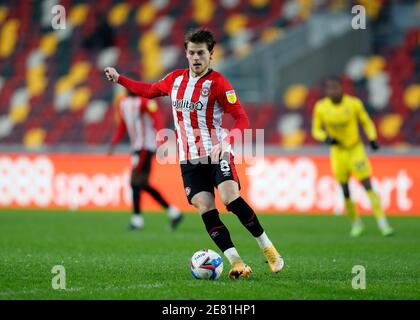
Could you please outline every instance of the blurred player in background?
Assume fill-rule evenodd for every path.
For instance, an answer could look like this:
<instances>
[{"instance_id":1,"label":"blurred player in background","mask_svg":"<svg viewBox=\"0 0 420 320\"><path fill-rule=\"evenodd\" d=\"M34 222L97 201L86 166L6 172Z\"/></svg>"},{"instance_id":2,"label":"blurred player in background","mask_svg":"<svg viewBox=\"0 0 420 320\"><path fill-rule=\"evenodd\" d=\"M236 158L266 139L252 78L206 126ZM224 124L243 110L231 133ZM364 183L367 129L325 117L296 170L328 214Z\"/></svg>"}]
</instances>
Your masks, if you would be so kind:
<instances>
[{"instance_id":1,"label":"blurred player in background","mask_svg":"<svg viewBox=\"0 0 420 320\"><path fill-rule=\"evenodd\" d=\"M186 34L184 44L186 55L189 65L189 69L179 69L169 74L163 79L153 84L135 81L121 75L113 68L106 68L105 73L108 79L122 85L134 93L147 98L153 98L166 95L171 97L175 127L177 131L179 156L186 195L190 204L194 205L200 213L208 233L215 243L228 259L232 267L229 273L229 278L248 277L252 271L250 267L244 263L231 240L230 233L219 217L219 213L215 206L214 188L216 187L226 208L237 216L241 222L256 239L272 271L277 272L283 268L284 262L262 227L254 211L239 194L239 184L231 152L231 146L235 129L242 131L249 126L249 121L230 83L219 73L210 68L215 41L212 33L204 28ZM224 111L229 113L236 119L230 134L224 136L221 121Z\"/></svg>"},{"instance_id":2,"label":"blurred player in background","mask_svg":"<svg viewBox=\"0 0 420 320\"><path fill-rule=\"evenodd\" d=\"M119 118L119 123L109 147L108 154L112 154L116 145L123 137L127 131L131 146L131 157L132 167L130 183L132 191L133 210L133 214L130 225L130 229L140 229L144 227L144 218L141 212L141 193L144 191L148 193L168 212L171 228L175 229L182 220L183 216L178 208L174 206L170 206L158 190L151 186L149 182L149 178L151 170L152 161L156 148L156 134L163 126L158 110L158 106L156 102L137 96L130 92L126 96L120 99L117 105L117 111Z\"/></svg>"},{"instance_id":3,"label":"blurred player in background","mask_svg":"<svg viewBox=\"0 0 420 320\"><path fill-rule=\"evenodd\" d=\"M317 102L314 109L312 127L312 134L315 139L331 146L330 152L331 156L331 165L333 173L340 184L344 195L346 210L352 221L352 227L350 233L351 237L357 237L361 235L364 229L363 224L352 200L348 184L351 173L360 181L366 190L379 228L383 236L388 236L393 234L393 230L388 223L383 210L381 206L379 197L372 188L371 179L372 171L370 162L366 154L365 149L359 134L358 124L361 124L370 143L372 150L375 151L379 149L376 131L374 124L365 109L360 99L343 93L341 81L338 77L331 77L326 80L325 89L326 97Z\"/></svg>"}]
</instances>

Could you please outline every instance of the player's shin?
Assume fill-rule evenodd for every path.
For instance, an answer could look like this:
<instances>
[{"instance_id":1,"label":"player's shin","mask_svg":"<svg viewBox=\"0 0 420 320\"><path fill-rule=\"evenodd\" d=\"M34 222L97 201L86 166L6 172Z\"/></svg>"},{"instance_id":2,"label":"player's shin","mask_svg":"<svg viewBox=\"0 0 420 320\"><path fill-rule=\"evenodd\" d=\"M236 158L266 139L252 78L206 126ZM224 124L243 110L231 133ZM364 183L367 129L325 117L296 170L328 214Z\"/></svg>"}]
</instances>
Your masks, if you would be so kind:
<instances>
[{"instance_id":1,"label":"player's shin","mask_svg":"<svg viewBox=\"0 0 420 320\"><path fill-rule=\"evenodd\" d=\"M231 202L226 206L228 210L234 213L245 227L255 238L259 238L264 232L264 231L254 211L245 201L242 197L238 197L238 198Z\"/></svg>"},{"instance_id":2,"label":"player's shin","mask_svg":"<svg viewBox=\"0 0 420 320\"><path fill-rule=\"evenodd\" d=\"M371 204L372 209L376 219L379 220L385 217L385 214L381 207L380 200L377 194L376 194L372 189L367 191L368 196Z\"/></svg>"},{"instance_id":3,"label":"player's shin","mask_svg":"<svg viewBox=\"0 0 420 320\"><path fill-rule=\"evenodd\" d=\"M234 247L233 243L231 239L229 231L220 219L218 209L214 209L209 211L202 214L202 218L205 225L207 231L212 239L221 251L224 252L229 249Z\"/></svg>"},{"instance_id":4,"label":"player's shin","mask_svg":"<svg viewBox=\"0 0 420 320\"><path fill-rule=\"evenodd\" d=\"M372 209L374 214L377 221L378 226L381 232L384 236L388 236L393 234L395 232L394 231L388 223L387 218L386 220L385 214L381 206L379 196L371 189L367 191L368 196L370 200Z\"/></svg>"},{"instance_id":5,"label":"player's shin","mask_svg":"<svg viewBox=\"0 0 420 320\"><path fill-rule=\"evenodd\" d=\"M349 217L353 223L359 221L360 219L359 215L357 211L354 203L351 198L345 198L345 204L346 212Z\"/></svg>"},{"instance_id":6,"label":"player's shin","mask_svg":"<svg viewBox=\"0 0 420 320\"><path fill-rule=\"evenodd\" d=\"M133 213L136 215L140 215L141 211L140 206L140 196L141 188L138 186L131 186L132 190L132 195Z\"/></svg>"},{"instance_id":7,"label":"player's shin","mask_svg":"<svg viewBox=\"0 0 420 320\"><path fill-rule=\"evenodd\" d=\"M284 262L282 258L264 231L254 211L245 201L241 196L227 205L227 209L237 215L240 221L255 238L258 244L262 250L271 270L274 272L280 271L284 267Z\"/></svg>"},{"instance_id":8,"label":"player's shin","mask_svg":"<svg viewBox=\"0 0 420 320\"><path fill-rule=\"evenodd\" d=\"M144 227L144 219L142 215L141 216L140 200L140 196L141 188L138 186L132 186L132 192L133 210L133 214L131 218L130 226L128 226L132 229L140 229Z\"/></svg>"},{"instance_id":9,"label":"player's shin","mask_svg":"<svg viewBox=\"0 0 420 320\"><path fill-rule=\"evenodd\" d=\"M347 214L351 220L352 221L352 225L350 233L351 238L352 237L358 237L363 233L364 229L363 223L362 222L357 211L354 203L350 197L346 197L345 200L345 205Z\"/></svg>"},{"instance_id":10,"label":"player's shin","mask_svg":"<svg viewBox=\"0 0 420 320\"><path fill-rule=\"evenodd\" d=\"M150 194L154 200L158 202L164 209L168 209L169 207L169 206L168 202L164 199L162 195L158 190L151 186L150 185L146 185L144 188L144 190Z\"/></svg>"},{"instance_id":11,"label":"player's shin","mask_svg":"<svg viewBox=\"0 0 420 320\"><path fill-rule=\"evenodd\" d=\"M235 279L241 277L248 277L252 271L250 267L245 264L242 260L232 242L229 231L220 219L218 209L214 209L209 211L202 214L202 218L208 232L210 236L215 243L224 254L229 261L232 267L229 273L229 278Z\"/></svg>"}]
</instances>

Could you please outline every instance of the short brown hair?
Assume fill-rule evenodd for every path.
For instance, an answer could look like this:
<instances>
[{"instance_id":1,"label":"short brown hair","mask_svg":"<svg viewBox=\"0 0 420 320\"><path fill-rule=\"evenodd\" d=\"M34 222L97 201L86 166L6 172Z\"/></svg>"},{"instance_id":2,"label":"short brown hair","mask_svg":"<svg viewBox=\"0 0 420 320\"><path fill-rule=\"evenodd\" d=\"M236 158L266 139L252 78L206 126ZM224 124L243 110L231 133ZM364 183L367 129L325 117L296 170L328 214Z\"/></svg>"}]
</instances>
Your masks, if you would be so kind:
<instances>
[{"instance_id":1,"label":"short brown hair","mask_svg":"<svg viewBox=\"0 0 420 320\"><path fill-rule=\"evenodd\" d=\"M211 52L213 49L216 43L212 32L207 29L195 29L190 31L185 35L184 46L186 50L187 48L188 42L191 42L196 44L200 43L204 43L207 45L207 49Z\"/></svg>"}]
</instances>

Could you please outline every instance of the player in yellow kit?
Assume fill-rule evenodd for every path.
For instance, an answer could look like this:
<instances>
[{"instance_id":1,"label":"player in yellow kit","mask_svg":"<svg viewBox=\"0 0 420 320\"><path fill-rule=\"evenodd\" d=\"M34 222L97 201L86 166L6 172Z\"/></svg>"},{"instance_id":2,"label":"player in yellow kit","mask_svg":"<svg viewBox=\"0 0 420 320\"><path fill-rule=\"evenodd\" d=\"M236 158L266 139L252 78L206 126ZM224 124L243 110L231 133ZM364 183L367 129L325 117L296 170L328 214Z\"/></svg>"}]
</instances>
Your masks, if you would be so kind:
<instances>
[{"instance_id":1,"label":"player in yellow kit","mask_svg":"<svg viewBox=\"0 0 420 320\"><path fill-rule=\"evenodd\" d=\"M345 200L345 206L348 214L352 221L351 236L356 237L361 235L364 229L363 224L356 210L355 205L351 198L348 184L351 173L360 181L366 190L371 203L372 209L378 224L379 229L384 236L388 236L393 234L393 230L389 225L381 206L379 197L372 188L370 177L372 173L371 165L367 156L359 134L358 124L361 124L370 143L371 148L375 151L379 148L375 126L366 111L360 99L343 93L341 82L339 78L331 77L326 81L325 92L326 90L326 97L318 101L315 106L314 110L312 126L312 135L317 141L324 142L332 147L330 149L332 171L342 188Z\"/></svg>"}]
</instances>

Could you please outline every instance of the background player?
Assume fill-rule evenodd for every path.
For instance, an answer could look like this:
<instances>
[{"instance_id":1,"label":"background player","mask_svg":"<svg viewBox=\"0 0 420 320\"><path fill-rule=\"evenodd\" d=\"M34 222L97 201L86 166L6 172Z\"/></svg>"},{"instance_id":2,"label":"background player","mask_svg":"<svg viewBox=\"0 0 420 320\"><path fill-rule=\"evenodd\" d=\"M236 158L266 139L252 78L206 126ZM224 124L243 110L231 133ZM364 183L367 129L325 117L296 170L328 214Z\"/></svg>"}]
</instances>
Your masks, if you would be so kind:
<instances>
[{"instance_id":1,"label":"background player","mask_svg":"<svg viewBox=\"0 0 420 320\"><path fill-rule=\"evenodd\" d=\"M140 229L144 227L144 219L141 213L141 195L142 191L148 192L163 208L167 210L170 220L171 229L175 229L183 217L179 209L174 206L170 206L158 190L150 185L149 180L153 156L156 149L156 143L155 139L157 131L163 128L163 124L158 112L158 107L157 102L137 96L130 92L126 96L119 100L117 110L119 117L119 123L111 142L108 152L108 154L112 154L116 145L123 137L126 131L128 133L132 152L131 156L132 168L130 182L132 191L133 211L133 215L131 219L130 228L135 229Z\"/></svg>"},{"instance_id":2,"label":"background player","mask_svg":"<svg viewBox=\"0 0 420 320\"><path fill-rule=\"evenodd\" d=\"M352 226L350 235L354 237L360 236L364 229L362 222L356 210L355 205L351 198L348 182L352 172L358 180L359 179L366 190L379 228L382 234L386 236L393 234L393 230L389 225L381 206L379 197L372 188L371 179L372 170L359 134L358 124L361 124L370 142L370 146L374 151L379 148L375 126L366 111L360 99L349 95L343 94L342 84L338 77L330 77L326 82L325 89L326 93L326 97L318 101L315 106L313 115L312 132L313 137L317 140L326 143L331 146L331 165L333 173L340 184L344 195L346 210L352 221Z\"/></svg>"},{"instance_id":3,"label":"background player","mask_svg":"<svg viewBox=\"0 0 420 320\"><path fill-rule=\"evenodd\" d=\"M220 73L210 69L210 61L212 57L215 41L212 33L208 30L200 29L187 34L184 42L189 68L176 70L157 83L152 84L135 81L121 75L113 68L106 68L105 73L108 79L124 86L131 91L143 97L150 98L166 95L171 96L174 121L178 139L178 148L185 190L189 203L194 205L201 215L206 228L211 238L225 255L231 264L232 268L229 273L230 278L247 277L252 271L250 267L243 262L232 242L229 231L220 219L218 211L215 206L214 190L216 186L227 209L237 215L241 222L255 238L263 252L272 271L277 272L283 268L283 260L264 231L254 211L239 194L239 185L232 157L230 151L234 129L238 129L242 131L249 126L249 121L231 85ZM231 134L224 136L221 121L224 112L230 113L235 119ZM223 160L219 161L222 156Z\"/></svg>"}]
</instances>

